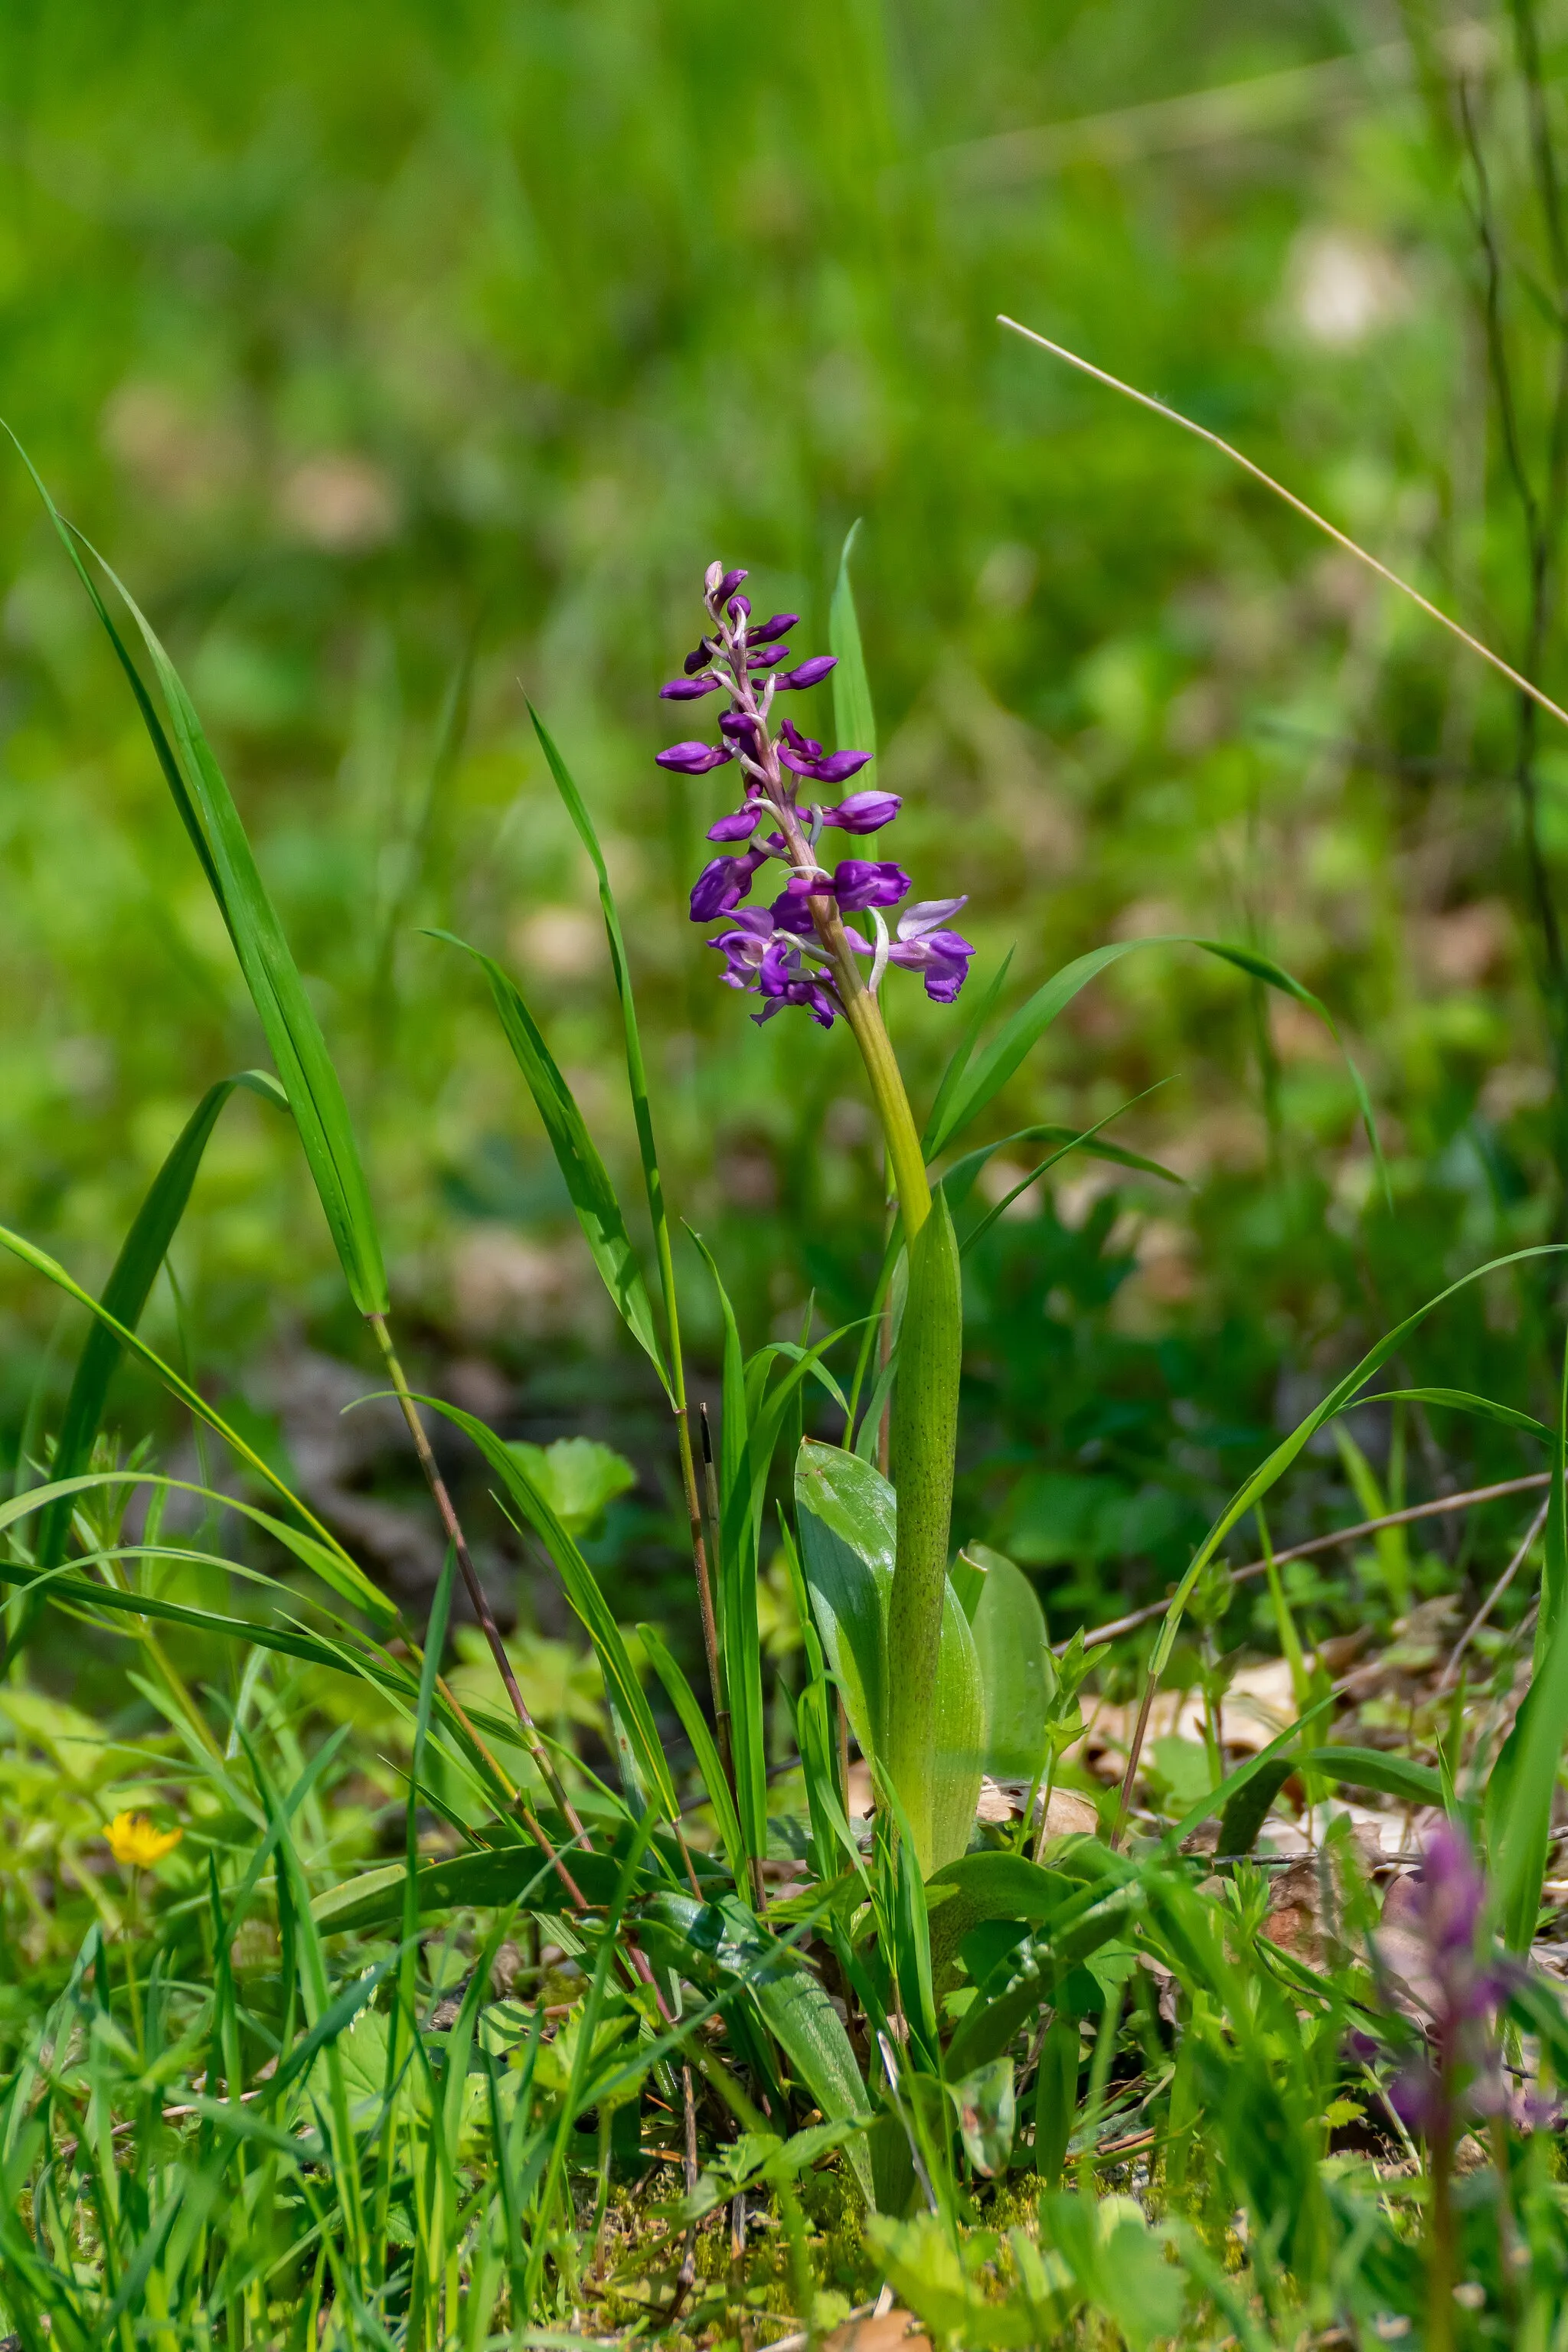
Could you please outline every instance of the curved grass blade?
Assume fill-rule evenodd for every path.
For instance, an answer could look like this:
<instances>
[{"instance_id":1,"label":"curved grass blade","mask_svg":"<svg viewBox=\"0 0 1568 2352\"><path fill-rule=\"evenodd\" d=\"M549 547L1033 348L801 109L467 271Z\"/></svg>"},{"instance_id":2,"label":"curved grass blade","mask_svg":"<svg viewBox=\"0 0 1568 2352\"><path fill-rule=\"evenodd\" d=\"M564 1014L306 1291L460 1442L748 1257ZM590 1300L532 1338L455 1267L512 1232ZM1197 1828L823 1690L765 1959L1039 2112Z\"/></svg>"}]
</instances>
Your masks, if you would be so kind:
<instances>
[{"instance_id":1,"label":"curved grass blade","mask_svg":"<svg viewBox=\"0 0 1568 2352\"><path fill-rule=\"evenodd\" d=\"M30 1514L93 1490L150 1486L165 1493L187 1493L215 1507L245 1517L273 1538L319 1578L339 1599L357 1606L366 1606L362 1571L350 1560L351 1575L343 1574L343 1556L242 1497L192 1481L151 1472L121 1468L87 1472L33 1489L0 1507L0 1533ZM379 1620L389 1629L396 1625L395 1611L373 1584ZM260 1572L234 1564L234 1572L258 1582L275 1581Z\"/></svg>"},{"instance_id":2,"label":"curved grass blade","mask_svg":"<svg viewBox=\"0 0 1568 2352\"><path fill-rule=\"evenodd\" d=\"M1227 1533L1277 1482L1318 1432L1351 1402L1372 1376L1434 1311L1472 1283L1510 1265L1567 1251L1568 1244L1538 1244L1490 1261L1458 1278L1384 1335L1276 1448L1225 1507L1200 1544L1170 1603L1151 1664L1151 1672L1163 1671L1173 1644L1179 1622L1194 1586Z\"/></svg>"},{"instance_id":3,"label":"curved grass blade","mask_svg":"<svg viewBox=\"0 0 1568 2352\"><path fill-rule=\"evenodd\" d=\"M1068 1150L1088 1147L1105 1127L1167 1082L1163 1080L1125 1103L1087 1129L1079 1130L1065 1125L1050 1124L1029 1126L967 1153L945 1171L940 1181L954 1216L965 1203L982 1170L998 1153L1019 1142L1041 1140L1058 1143L1063 1149L1024 1181L1031 1183ZM1156 1160L1110 1143L1097 1143L1090 1155L1184 1186L1187 1181Z\"/></svg>"},{"instance_id":4,"label":"curved grass blade","mask_svg":"<svg viewBox=\"0 0 1568 2352\"><path fill-rule=\"evenodd\" d=\"M945 1068L930 1112L924 1143L928 1158L933 1156L938 1148L929 1140L933 1134L948 1134L946 1123L950 1108L957 1095L981 1033L994 1008L1016 950L1010 947L975 1005L964 1031Z\"/></svg>"},{"instance_id":5,"label":"curved grass blade","mask_svg":"<svg viewBox=\"0 0 1568 2352\"><path fill-rule=\"evenodd\" d=\"M620 1316L648 1357L668 1393L670 1377L654 1324L651 1303L614 1186L571 1091L514 982L495 961L447 930L436 929L428 935L461 949L484 969L505 1036L535 1102L592 1256Z\"/></svg>"},{"instance_id":6,"label":"curved grass blade","mask_svg":"<svg viewBox=\"0 0 1568 2352\"><path fill-rule=\"evenodd\" d=\"M1558 1772L1568 1731L1568 1350L1565 1347L1552 1469L1544 1559L1531 1682L1514 1725L1489 1778L1484 1804L1504 1938L1512 1952L1528 1952L1534 1937L1549 1855Z\"/></svg>"},{"instance_id":7,"label":"curved grass blade","mask_svg":"<svg viewBox=\"0 0 1568 2352\"><path fill-rule=\"evenodd\" d=\"M355 1307L364 1315L386 1312L389 1303L384 1262L365 1179L342 1087L274 907L262 881L247 835L187 690L164 647L123 582L85 538L66 522L15 433L5 426L124 671L178 810L216 899L294 1115L309 1166ZM153 665L170 722L165 729L79 550L86 547L129 611Z\"/></svg>"},{"instance_id":8,"label":"curved grass blade","mask_svg":"<svg viewBox=\"0 0 1568 2352\"><path fill-rule=\"evenodd\" d=\"M562 800L595 867L603 918L611 953L613 976L622 1013L628 1081L649 1212L654 1234L669 1342L669 1381L678 1409L684 1410L685 1393L679 1338L679 1320L668 1223L653 1133L646 1071L623 933L604 855L587 807L558 749L532 703L528 703L529 714Z\"/></svg>"},{"instance_id":9,"label":"curved grass blade","mask_svg":"<svg viewBox=\"0 0 1568 2352\"><path fill-rule=\"evenodd\" d=\"M117 1322L134 1331L187 1203L206 1145L223 1108L236 1089L244 1088L287 1111L288 1098L273 1076L249 1070L219 1081L207 1090L168 1153L133 1221L101 1296L101 1306ZM51 1466L53 1481L69 1478L88 1463L101 1423L108 1390L121 1353L121 1344L106 1323L94 1321L83 1346L60 1424ZM42 1567L54 1566L63 1555L69 1522L69 1509L61 1502L50 1507L38 1530L37 1559Z\"/></svg>"},{"instance_id":10,"label":"curved grass blade","mask_svg":"<svg viewBox=\"0 0 1568 2352\"><path fill-rule=\"evenodd\" d=\"M689 1681L655 1627L641 1622L637 1629L645 1652L674 1706L695 1754L704 1787L733 1876L739 1885L744 1878L747 1850L716 1745Z\"/></svg>"},{"instance_id":11,"label":"curved grass blade","mask_svg":"<svg viewBox=\"0 0 1568 2352\"><path fill-rule=\"evenodd\" d=\"M1318 1432L1351 1402L1373 1376L1435 1310L1472 1283L1510 1265L1564 1252L1568 1244L1538 1244L1488 1262L1449 1284L1382 1338L1253 1472L1212 1524L1167 1606L1147 1669L1139 1720L1129 1748L1117 1833L1125 1822L1152 1698L1173 1647L1184 1611L1198 1580L1228 1532L1270 1490Z\"/></svg>"},{"instance_id":12,"label":"curved grass blade","mask_svg":"<svg viewBox=\"0 0 1568 2352\"><path fill-rule=\"evenodd\" d=\"M1042 984L1007 1020L966 1077L931 1114L921 1144L928 1161L954 1140L1010 1079L1040 1036L1088 982L1134 950L1154 946L1194 946L1296 1000L1324 1021L1345 1059L1369 1142L1386 1192L1387 1179L1370 1101L1361 1076L1325 1004L1276 963L1252 950L1188 935L1154 935L1145 939L1110 942L1072 961Z\"/></svg>"},{"instance_id":13,"label":"curved grass blade","mask_svg":"<svg viewBox=\"0 0 1568 2352\"><path fill-rule=\"evenodd\" d=\"M607 1693L626 1727L639 1768L665 1819L679 1819L679 1803L668 1764L647 1702L635 1674L620 1632L591 1569L550 1503L509 1447L479 1418L443 1400L426 1397L417 1400L467 1433L500 1479L511 1501L521 1510L555 1565L569 1601L590 1636L605 1676Z\"/></svg>"},{"instance_id":14,"label":"curved grass blade","mask_svg":"<svg viewBox=\"0 0 1568 2352\"><path fill-rule=\"evenodd\" d=\"M1471 1413L1552 1444L1555 1433L1548 1425L1522 1412L1473 1392L1444 1388L1413 1388L1377 1392L1360 1401L1365 1405L1384 1402L1415 1402Z\"/></svg>"},{"instance_id":15,"label":"curved grass blade","mask_svg":"<svg viewBox=\"0 0 1568 2352\"><path fill-rule=\"evenodd\" d=\"M753 1436L742 1343L734 1310L711 1253L699 1236L693 1235L715 1285L724 1326L720 1474L721 1525L716 1586L718 1641L734 1774L734 1802L748 1859L760 1862L766 1853L766 1755L757 1587L761 1507L753 1457L765 1437L760 1426Z\"/></svg>"},{"instance_id":16,"label":"curved grass blade","mask_svg":"<svg viewBox=\"0 0 1568 2352\"><path fill-rule=\"evenodd\" d=\"M863 522L857 519L845 539L829 614L829 646L837 665L831 677L837 748L863 750L875 761L878 746L875 717L866 668L850 572L850 558Z\"/></svg>"},{"instance_id":17,"label":"curved grass blade","mask_svg":"<svg viewBox=\"0 0 1568 2352\"><path fill-rule=\"evenodd\" d=\"M336 1564L336 1573L343 1581L334 1586L385 1627L397 1628L398 1612L278 1474L195 1389L160 1358L153 1349L81 1286L50 1255L9 1229L0 1225L0 1244L89 1311L116 1338L121 1349L144 1363L176 1399L212 1429L247 1466L303 1518L316 1539Z\"/></svg>"}]
</instances>

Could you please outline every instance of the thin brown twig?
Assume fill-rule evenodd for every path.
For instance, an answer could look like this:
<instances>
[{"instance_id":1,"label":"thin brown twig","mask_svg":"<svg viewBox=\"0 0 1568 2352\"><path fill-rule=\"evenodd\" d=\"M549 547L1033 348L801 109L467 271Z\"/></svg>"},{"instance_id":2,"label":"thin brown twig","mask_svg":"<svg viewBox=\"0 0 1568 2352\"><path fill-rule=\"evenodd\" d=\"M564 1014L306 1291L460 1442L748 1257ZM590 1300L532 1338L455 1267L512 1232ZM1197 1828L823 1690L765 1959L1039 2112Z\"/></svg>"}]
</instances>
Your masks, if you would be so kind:
<instances>
[{"instance_id":1,"label":"thin brown twig","mask_svg":"<svg viewBox=\"0 0 1568 2352\"><path fill-rule=\"evenodd\" d=\"M1541 1505L1506 1568L1458 1638L1437 1685L1435 1696L1441 1699L1456 1680L1462 1657L1476 1633L1482 1628L1496 1604L1510 1584L1543 1528L1550 1507L1549 1496Z\"/></svg>"},{"instance_id":2,"label":"thin brown twig","mask_svg":"<svg viewBox=\"0 0 1568 2352\"><path fill-rule=\"evenodd\" d=\"M1272 1554L1277 1565L1327 1550L1389 1527L1405 1524L1478 1505L1520 1492L1539 1489L1549 1483L1551 1473L1533 1474L1448 1496L1439 1497L1320 1536ZM1100 1645L1166 1614L1170 1605L1168 1597L1085 1632L1082 1636L1085 1647ZM1229 1570L1233 1583L1265 1574L1269 1562L1260 1559ZM1058 1654L1070 1646L1068 1641L1059 1641L1052 1645Z\"/></svg>"}]
</instances>

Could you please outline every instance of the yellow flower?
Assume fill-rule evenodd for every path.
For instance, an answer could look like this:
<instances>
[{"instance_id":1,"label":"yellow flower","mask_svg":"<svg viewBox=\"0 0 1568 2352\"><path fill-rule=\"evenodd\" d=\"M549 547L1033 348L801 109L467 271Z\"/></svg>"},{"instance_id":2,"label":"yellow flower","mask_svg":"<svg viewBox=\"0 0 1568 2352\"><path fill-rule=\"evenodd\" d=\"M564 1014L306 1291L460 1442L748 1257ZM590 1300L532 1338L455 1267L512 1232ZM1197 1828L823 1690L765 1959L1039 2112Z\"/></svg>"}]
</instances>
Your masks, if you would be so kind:
<instances>
[{"instance_id":1,"label":"yellow flower","mask_svg":"<svg viewBox=\"0 0 1568 2352\"><path fill-rule=\"evenodd\" d=\"M122 1811L105 1826L104 1832L114 1858L121 1866L150 1867L168 1853L181 1842L184 1832L179 1827L164 1832L155 1828L146 1814Z\"/></svg>"}]
</instances>

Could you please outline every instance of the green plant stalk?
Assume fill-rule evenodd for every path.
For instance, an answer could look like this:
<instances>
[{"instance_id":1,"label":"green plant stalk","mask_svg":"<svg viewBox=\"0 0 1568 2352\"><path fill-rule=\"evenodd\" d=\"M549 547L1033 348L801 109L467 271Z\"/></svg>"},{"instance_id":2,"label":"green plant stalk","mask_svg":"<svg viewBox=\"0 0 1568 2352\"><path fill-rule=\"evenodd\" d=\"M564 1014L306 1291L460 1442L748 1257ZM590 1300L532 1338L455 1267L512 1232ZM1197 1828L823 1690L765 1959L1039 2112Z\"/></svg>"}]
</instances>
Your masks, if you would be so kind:
<instances>
[{"instance_id":1,"label":"green plant stalk","mask_svg":"<svg viewBox=\"0 0 1568 2352\"><path fill-rule=\"evenodd\" d=\"M1447 2129L1432 2140L1428 2156L1426 2257L1427 2313L1426 2352L1452 2352L1455 2274L1454 2227L1451 2203L1452 2130Z\"/></svg>"},{"instance_id":2,"label":"green plant stalk","mask_svg":"<svg viewBox=\"0 0 1568 2352\"><path fill-rule=\"evenodd\" d=\"M809 900L818 939L830 959L837 994L861 1054L881 1128L909 1251L910 1276L891 1412L890 1465L899 1502L894 1573L889 1604L888 1772L904 1807L922 1872L932 1867L934 1762L932 1730L949 1542L962 1343L962 1291L957 1243L945 1198L934 1212L920 1138L878 999L863 982L835 901L824 896Z\"/></svg>"},{"instance_id":3,"label":"green plant stalk","mask_svg":"<svg viewBox=\"0 0 1568 2352\"><path fill-rule=\"evenodd\" d=\"M808 901L819 940L830 960L835 985L847 1021L859 1048L884 1137L888 1159L908 1241L911 1244L931 1213L931 1197L919 1133L878 999L867 986L848 942L837 903L824 896ZM816 865L802 844L801 862Z\"/></svg>"},{"instance_id":4,"label":"green plant stalk","mask_svg":"<svg viewBox=\"0 0 1568 2352\"><path fill-rule=\"evenodd\" d=\"M910 1251L910 1276L892 1407L891 1461L898 1502L894 1573L889 1601L888 1772L907 1814L922 1873L932 1867L935 1790L934 1717L947 1570L962 1345L962 1296L957 1243L945 1198L940 1198Z\"/></svg>"}]
</instances>

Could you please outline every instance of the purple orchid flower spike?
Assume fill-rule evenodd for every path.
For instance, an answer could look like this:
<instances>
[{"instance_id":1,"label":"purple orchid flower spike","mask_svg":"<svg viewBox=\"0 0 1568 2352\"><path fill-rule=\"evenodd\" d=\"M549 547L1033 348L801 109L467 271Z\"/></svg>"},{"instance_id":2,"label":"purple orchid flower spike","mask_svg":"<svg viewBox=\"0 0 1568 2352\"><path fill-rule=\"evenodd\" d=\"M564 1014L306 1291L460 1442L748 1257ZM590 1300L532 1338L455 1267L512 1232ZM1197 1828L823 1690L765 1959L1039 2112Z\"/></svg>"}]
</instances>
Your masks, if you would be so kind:
<instances>
[{"instance_id":1,"label":"purple orchid flower spike","mask_svg":"<svg viewBox=\"0 0 1568 2352\"><path fill-rule=\"evenodd\" d=\"M787 718L774 727L771 714L777 693L809 691L833 673L837 656L815 653L794 664L784 639L800 617L782 611L753 625L750 598L740 593L747 572L714 562L704 578L705 632L683 664L684 675L660 688L662 699L685 704L721 690L730 706L719 714L716 743L685 740L655 755L666 771L696 778L738 760L747 779L742 805L710 822L707 837L718 845L749 844L738 856L713 857L698 876L689 898L693 922L731 919L763 864L774 858L787 869L784 886L766 910L750 909L711 941L724 956L727 984L757 991L768 1000L759 1020L796 1005L825 1027L868 989L854 962L857 953L876 956L869 984L873 996L887 963L920 972L931 1000L950 1003L963 986L974 950L945 923L963 899L924 901L906 909L889 947L880 912L901 905L912 886L909 873L894 861L847 857L827 872L815 852L825 827L856 836L878 833L900 815L900 796L871 788L852 792L827 807L801 803L800 780L837 791L868 765L870 753L848 747L831 751ZM881 947L844 925L845 913L873 914Z\"/></svg>"},{"instance_id":2,"label":"purple orchid flower spike","mask_svg":"<svg viewBox=\"0 0 1568 2352\"><path fill-rule=\"evenodd\" d=\"M1427 1837L1418 1874L1394 1883L1386 1897L1373 1951L1395 2007L1422 2028L1422 2039L1389 2085L1389 2102L1407 2128L1427 2138L1435 2151L1450 2152L1459 2131L1473 2120L1506 2113L1510 2105L1496 2037L1496 2019L1510 1988L1511 1965L1492 1956L1486 1933L1487 1885L1463 1826L1447 1820Z\"/></svg>"}]
</instances>

